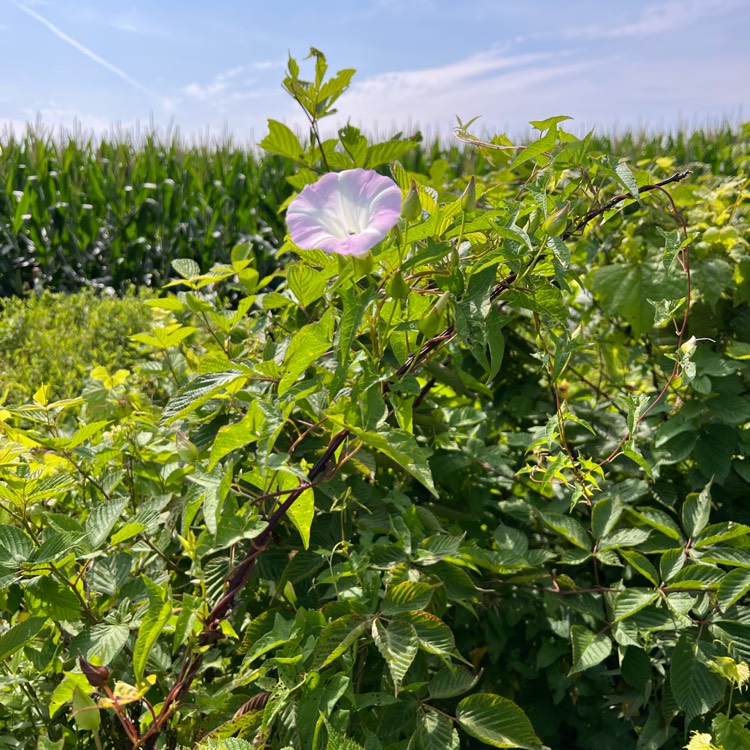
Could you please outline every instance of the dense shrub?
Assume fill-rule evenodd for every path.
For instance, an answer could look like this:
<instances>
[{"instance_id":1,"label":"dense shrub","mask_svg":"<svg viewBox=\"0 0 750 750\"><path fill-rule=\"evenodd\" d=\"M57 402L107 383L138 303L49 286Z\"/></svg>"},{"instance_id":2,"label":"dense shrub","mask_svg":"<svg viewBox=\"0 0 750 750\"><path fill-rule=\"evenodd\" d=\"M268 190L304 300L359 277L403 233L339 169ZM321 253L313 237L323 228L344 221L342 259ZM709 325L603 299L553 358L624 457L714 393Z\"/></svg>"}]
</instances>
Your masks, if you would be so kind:
<instances>
[{"instance_id":1,"label":"dense shrub","mask_svg":"<svg viewBox=\"0 0 750 750\"><path fill-rule=\"evenodd\" d=\"M50 397L56 399L70 398L79 395L83 384L92 369L97 366L129 368L137 356L136 345L130 339L131 335L149 330L153 312L144 304L146 296L131 292L120 298L95 295L91 290L68 294L55 294L45 291L40 297L8 298L0 301L0 393L6 393L6 402L23 403L43 384L48 384Z\"/></svg>"}]
</instances>

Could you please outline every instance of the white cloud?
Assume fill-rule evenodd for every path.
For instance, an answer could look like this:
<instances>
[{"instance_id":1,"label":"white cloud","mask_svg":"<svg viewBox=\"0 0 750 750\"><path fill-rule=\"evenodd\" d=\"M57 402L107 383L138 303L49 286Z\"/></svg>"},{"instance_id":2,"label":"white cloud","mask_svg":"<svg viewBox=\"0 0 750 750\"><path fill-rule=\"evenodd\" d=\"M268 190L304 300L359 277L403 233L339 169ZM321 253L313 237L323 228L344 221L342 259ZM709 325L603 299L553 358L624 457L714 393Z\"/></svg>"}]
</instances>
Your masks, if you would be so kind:
<instances>
[{"instance_id":1,"label":"white cloud","mask_svg":"<svg viewBox=\"0 0 750 750\"><path fill-rule=\"evenodd\" d=\"M237 66L224 71L217 74L211 82L205 85L194 82L187 85L183 88L183 93L189 97L194 99L203 100L210 98L214 98L221 94L225 94L233 84L233 81L245 71L244 66Z\"/></svg>"},{"instance_id":2,"label":"white cloud","mask_svg":"<svg viewBox=\"0 0 750 750\"><path fill-rule=\"evenodd\" d=\"M690 26L704 18L731 11L741 5L741 0L682 0L678 2L673 0L646 7L640 17L634 21L606 27L595 25L587 25L563 29L561 36L568 39L581 38L599 39L650 36L672 33Z\"/></svg>"},{"instance_id":3,"label":"white cloud","mask_svg":"<svg viewBox=\"0 0 750 750\"><path fill-rule=\"evenodd\" d=\"M493 125L506 123L516 126L531 119L546 116L546 93L560 81L572 80L588 67L589 63L571 62L563 63L564 55L557 62L550 53L509 56L497 51L485 51L445 66L379 74L356 83L340 100L339 113L344 117L349 116L354 122L375 123L381 128L390 126L401 127L408 122L429 126L434 125L444 132L454 123L457 113L463 120L478 114Z\"/></svg>"}]
</instances>

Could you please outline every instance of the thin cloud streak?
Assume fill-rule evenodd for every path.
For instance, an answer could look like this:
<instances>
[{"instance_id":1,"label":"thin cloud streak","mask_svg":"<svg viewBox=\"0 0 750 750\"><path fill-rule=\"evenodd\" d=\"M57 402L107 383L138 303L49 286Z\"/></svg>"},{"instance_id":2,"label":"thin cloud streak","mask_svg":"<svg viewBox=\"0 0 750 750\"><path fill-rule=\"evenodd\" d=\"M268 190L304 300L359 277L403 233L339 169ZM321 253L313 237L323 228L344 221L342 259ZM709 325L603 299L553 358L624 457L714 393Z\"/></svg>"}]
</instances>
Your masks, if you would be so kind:
<instances>
[{"instance_id":1,"label":"thin cloud streak","mask_svg":"<svg viewBox=\"0 0 750 750\"><path fill-rule=\"evenodd\" d=\"M64 32L40 14L17 0L9 0L13 5L43 25L59 38L99 65L112 73L138 90L166 106L164 99L155 92L148 88L128 74Z\"/></svg>"}]
</instances>

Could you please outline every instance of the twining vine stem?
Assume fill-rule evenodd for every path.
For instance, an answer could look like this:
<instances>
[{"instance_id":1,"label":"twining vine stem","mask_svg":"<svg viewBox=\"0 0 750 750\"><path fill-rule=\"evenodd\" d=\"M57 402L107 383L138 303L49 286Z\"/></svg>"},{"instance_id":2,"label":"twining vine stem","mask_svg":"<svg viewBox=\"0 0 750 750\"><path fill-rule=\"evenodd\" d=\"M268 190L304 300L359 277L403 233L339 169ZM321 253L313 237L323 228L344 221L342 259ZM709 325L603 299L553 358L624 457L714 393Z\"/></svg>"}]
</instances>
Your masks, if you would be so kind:
<instances>
[{"instance_id":1,"label":"twining vine stem","mask_svg":"<svg viewBox=\"0 0 750 750\"><path fill-rule=\"evenodd\" d=\"M351 433L345 428L334 435L323 453L308 473L307 479L291 492L270 517L263 532L251 541L252 549L236 567L227 581L224 593L205 618L203 630L198 637L198 647L204 647L223 638L220 623L229 616L238 595L249 580L259 556L269 546L275 530L293 505L306 489L326 472L328 464ZM194 652L189 646L178 678L163 701L160 711L144 735L134 742L134 747L143 747L147 750L153 750L160 734L194 680L203 662L204 651ZM443 331L425 342L417 352L410 354L391 379L392 384L422 365L428 357L454 339L456 334L455 325L450 325ZM623 201L635 198L631 193L623 193L615 196L600 207L591 210L562 233L562 239L572 239L593 219L611 209ZM512 288L518 274L513 271L496 284L488 297L493 303L504 293ZM681 181L691 173L688 169L674 174L661 182L640 187L639 194L658 189L668 184ZM686 321L679 333L684 334Z\"/></svg>"}]
</instances>

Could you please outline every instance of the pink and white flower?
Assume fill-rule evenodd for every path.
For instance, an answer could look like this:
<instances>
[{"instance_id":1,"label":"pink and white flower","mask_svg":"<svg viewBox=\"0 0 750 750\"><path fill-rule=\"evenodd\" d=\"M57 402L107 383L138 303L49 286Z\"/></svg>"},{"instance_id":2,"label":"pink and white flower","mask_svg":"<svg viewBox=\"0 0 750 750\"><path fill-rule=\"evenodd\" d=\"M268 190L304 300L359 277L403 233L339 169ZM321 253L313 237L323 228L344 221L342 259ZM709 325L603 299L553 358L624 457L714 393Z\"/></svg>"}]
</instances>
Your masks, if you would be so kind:
<instances>
[{"instance_id":1,"label":"pink and white flower","mask_svg":"<svg viewBox=\"0 0 750 750\"><path fill-rule=\"evenodd\" d=\"M393 180L372 170L352 169L336 173L328 173L313 184L305 186L301 193L291 202L287 211L287 224L292 241L302 249L317 249L342 255L362 256L382 240L399 219L401 212L401 190Z\"/></svg>"}]
</instances>

